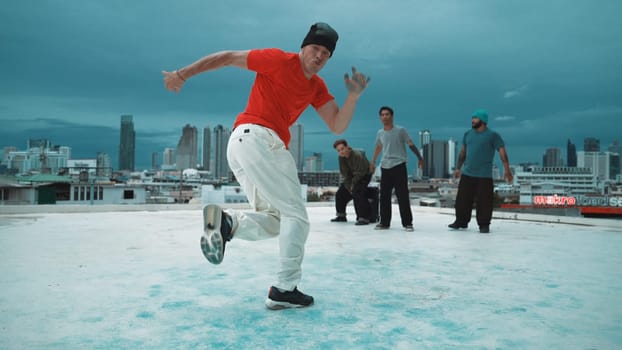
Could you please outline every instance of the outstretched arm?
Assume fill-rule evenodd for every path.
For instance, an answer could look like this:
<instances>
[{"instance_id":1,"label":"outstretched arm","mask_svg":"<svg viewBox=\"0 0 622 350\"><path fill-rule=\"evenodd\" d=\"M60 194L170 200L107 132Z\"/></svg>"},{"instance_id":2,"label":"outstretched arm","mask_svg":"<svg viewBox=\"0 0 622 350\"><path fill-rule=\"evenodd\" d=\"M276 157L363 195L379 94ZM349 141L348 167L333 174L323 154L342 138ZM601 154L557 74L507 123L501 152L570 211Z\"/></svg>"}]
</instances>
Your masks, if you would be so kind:
<instances>
[{"instance_id":1,"label":"outstretched arm","mask_svg":"<svg viewBox=\"0 0 622 350\"><path fill-rule=\"evenodd\" d=\"M341 108L337 104L334 99L330 101L318 108L317 112L324 121L331 131L337 134L341 134L345 131L352 119L357 102L360 96L368 85L370 79L362 73L358 72L355 67L352 67L352 77L350 78L348 74L345 73L344 80L348 94Z\"/></svg>"},{"instance_id":2,"label":"outstretched arm","mask_svg":"<svg viewBox=\"0 0 622 350\"><path fill-rule=\"evenodd\" d=\"M186 80L193 76L204 72L218 69L227 66L233 66L246 69L249 50L243 51L221 51L206 56L187 66L172 72L167 71L163 71L165 87L170 91L179 92Z\"/></svg>"}]
</instances>

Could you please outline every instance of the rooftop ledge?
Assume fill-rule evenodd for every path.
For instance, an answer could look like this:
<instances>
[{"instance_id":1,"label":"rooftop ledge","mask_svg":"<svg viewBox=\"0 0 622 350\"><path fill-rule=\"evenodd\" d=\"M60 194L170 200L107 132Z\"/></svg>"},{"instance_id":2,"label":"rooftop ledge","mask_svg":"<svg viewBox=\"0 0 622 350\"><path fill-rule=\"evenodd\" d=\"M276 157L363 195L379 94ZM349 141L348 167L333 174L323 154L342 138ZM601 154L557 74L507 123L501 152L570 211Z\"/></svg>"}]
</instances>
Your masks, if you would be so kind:
<instances>
[{"instance_id":1,"label":"rooftop ledge","mask_svg":"<svg viewBox=\"0 0 622 350\"><path fill-rule=\"evenodd\" d=\"M109 212L156 211L195 210L199 210L205 205L198 203L188 204L127 204L105 205L65 205L61 204L45 205L0 205L0 215L59 213L86 213ZM506 210L502 211L494 210L493 215L493 220L508 220L566 224L589 226L597 226L617 228L622 228L622 220L606 218L591 218L557 215L511 212ZM454 216L454 208L424 207L412 206L414 217L418 214L438 214ZM222 204L223 208L231 208L245 210L250 210L250 206L245 203L233 203L229 204ZM307 202L307 207L334 207L334 202ZM475 224L475 212L474 210L471 225ZM348 210L353 211L352 202L348 206ZM393 210L394 217L400 211ZM440 225L445 228L445 224Z\"/></svg>"}]
</instances>

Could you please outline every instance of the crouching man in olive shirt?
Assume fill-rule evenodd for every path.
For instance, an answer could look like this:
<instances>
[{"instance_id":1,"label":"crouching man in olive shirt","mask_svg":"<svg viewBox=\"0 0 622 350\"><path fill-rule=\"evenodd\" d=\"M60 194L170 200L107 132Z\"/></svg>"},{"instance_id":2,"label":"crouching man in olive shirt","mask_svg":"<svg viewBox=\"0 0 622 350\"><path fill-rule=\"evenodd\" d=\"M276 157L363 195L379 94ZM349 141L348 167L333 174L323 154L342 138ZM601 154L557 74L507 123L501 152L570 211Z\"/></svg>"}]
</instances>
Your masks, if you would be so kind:
<instances>
[{"instance_id":1,"label":"crouching man in olive shirt","mask_svg":"<svg viewBox=\"0 0 622 350\"><path fill-rule=\"evenodd\" d=\"M346 222L346 206L349 201L353 199L357 220L356 225L365 225L370 224L371 208L366 195L367 188L371 178L370 168L368 160L362 152L354 150L348 146L346 139L340 139L335 141L333 146L339 154L339 164L340 172L343 178L343 182L340 186L336 194L336 208L337 216L330 221L337 222Z\"/></svg>"}]
</instances>

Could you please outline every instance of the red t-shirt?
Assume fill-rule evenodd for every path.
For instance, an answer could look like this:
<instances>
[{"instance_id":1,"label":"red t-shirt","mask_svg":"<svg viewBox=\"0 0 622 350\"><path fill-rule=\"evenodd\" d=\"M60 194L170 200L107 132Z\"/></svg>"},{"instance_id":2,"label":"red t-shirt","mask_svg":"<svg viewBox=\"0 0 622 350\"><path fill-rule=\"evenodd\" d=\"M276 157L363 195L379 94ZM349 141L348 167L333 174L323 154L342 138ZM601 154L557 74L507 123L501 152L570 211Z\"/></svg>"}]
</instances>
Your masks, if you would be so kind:
<instances>
[{"instance_id":1,"label":"red t-shirt","mask_svg":"<svg viewBox=\"0 0 622 350\"><path fill-rule=\"evenodd\" d=\"M251 90L245 111L237 116L234 127L247 123L258 124L269 128L275 131L286 145L289 146L290 138L289 127L294 124L303 111L310 105L316 109L335 98L329 92L323 79L316 75L307 80L303 72L298 54L286 52L279 49L250 50L247 59L248 69L256 72L256 78Z\"/></svg>"}]
</instances>

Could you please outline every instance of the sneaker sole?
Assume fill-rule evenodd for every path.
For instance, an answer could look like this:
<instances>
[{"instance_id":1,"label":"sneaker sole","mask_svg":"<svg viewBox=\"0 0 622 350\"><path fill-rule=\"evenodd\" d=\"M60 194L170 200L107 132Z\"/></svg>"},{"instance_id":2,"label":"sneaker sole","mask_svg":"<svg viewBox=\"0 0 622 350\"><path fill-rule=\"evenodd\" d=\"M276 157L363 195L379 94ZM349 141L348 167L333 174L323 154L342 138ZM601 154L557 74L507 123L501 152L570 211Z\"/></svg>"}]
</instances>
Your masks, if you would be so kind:
<instances>
[{"instance_id":1,"label":"sneaker sole","mask_svg":"<svg viewBox=\"0 0 622 350\"><path fill-rule=\"evenodd\" d=\"M220 233L222 218L222 210L218 205L210 204L203 208L204 227L204 233L200 240L200 244L203 255L211 264L220 264L224 258L223 239L221 232Z\"/></svg>"},{"instance_id":2,"label":"sneaker sole","mask_svg":"<svg viewBox=\"0 0 622 350\"><path fill-rule=\"evenodd\" d=\"M266 307L271 310L279 310L295 308L302 308L311 306L313 303L306 305L294 304L286 302L275 301L269 298L267 298L265 302Z\"/></svg>"}]
</instances>

